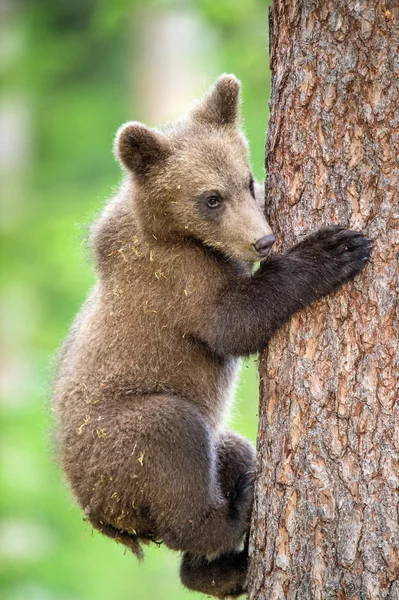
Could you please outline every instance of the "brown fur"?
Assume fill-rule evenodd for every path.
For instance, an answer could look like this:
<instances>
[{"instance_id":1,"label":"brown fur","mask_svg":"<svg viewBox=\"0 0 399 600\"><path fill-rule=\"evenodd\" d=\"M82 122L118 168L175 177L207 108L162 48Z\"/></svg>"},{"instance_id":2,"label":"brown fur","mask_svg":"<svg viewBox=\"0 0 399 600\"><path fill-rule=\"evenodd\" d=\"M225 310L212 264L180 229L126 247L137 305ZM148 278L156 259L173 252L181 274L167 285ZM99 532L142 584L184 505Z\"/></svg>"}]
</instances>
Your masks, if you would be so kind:
<instances>
[{"instance_id":1,"label":"brown fur","mask_svg":"<svg viewBox=\"0 0 399 600\"><path fill-rule=\"evenodd\" d=\"M186 552L182 565L182 580L188 587L221 597L243 593L246 570L246 551L237 551L248 529L252 499L254 449L248 441L224 427L232 397L239 356L258 351L293 312L358 273L367 254L362 236L336 228L325 230L301 243L287 255L272 257L252 276L252 264L258 257L253 244L271 231L253 195L247 146L239 127L239 84L233 76L222 76L210 93L182 120L157 132L137 123L125 124L117 134L115 152L128 173L119 193L108 205L90 233L99 280L72 327L61 354L54 398L60 459L72 489L90 522L106 535L113 537L141 555L140 541L161 540L171 548ZM220 208L208 208L206 199L215 194L223 200ZM353 251L344 261L344 247Z\"/></svg>"}]
</instances>

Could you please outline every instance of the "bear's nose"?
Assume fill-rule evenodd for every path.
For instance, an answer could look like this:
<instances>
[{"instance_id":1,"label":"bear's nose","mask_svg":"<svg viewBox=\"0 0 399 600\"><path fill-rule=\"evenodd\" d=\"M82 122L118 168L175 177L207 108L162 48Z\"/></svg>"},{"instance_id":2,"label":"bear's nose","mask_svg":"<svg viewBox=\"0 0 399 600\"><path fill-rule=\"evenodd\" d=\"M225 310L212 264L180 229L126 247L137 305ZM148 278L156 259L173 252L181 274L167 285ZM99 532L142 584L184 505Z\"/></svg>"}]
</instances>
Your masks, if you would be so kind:
<instances>
[{"instance_id":1,"label":"bear's nose","mask_svg":"<svg viewBox=\"0 0 399 600\"><path fill-rule=\"evenodd\" d=\"M259 239L254 245L255 250L257 251L260 256L265 257L269 252L275 241L275 238L273 234L270 234Z\"/></svg>"}]
</instances>

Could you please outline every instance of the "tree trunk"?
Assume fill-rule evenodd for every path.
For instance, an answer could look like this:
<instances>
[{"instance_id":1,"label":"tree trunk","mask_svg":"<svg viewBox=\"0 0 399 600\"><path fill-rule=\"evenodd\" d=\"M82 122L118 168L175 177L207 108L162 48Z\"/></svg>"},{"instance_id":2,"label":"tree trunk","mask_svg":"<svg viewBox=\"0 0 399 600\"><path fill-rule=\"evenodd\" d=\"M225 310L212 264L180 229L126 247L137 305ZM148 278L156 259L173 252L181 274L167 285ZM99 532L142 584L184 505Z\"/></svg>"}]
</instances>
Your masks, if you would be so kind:
<instances>
[{"instance_id":1,"label":"tree trunk","mask_svg":"<svg viewBox=\"0 0 399 600\"><path fill-rule=\"evenodd\" d=\"M272 341L260 361L261 387L256 488L250 548L249 600L372 600L399 599L398 457L399 447L399 325L398 321L399 231L399 10L398 1L370 0L275 0L270 12L270 60L272 72L271 114L267 142L266 172L267 212L281 251L320 226L337 223L359 230L375 241L372 258L360 277L340 290L299 313Z\"/></svg>"}]
</instances>

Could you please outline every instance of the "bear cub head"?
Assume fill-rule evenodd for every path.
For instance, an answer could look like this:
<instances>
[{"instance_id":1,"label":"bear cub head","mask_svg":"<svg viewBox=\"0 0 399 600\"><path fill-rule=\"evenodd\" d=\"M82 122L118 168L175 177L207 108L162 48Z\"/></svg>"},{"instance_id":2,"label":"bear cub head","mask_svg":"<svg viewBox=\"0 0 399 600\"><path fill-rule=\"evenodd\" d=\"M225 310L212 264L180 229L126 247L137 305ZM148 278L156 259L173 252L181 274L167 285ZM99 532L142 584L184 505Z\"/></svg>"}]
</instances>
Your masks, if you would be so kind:
<instances>
[{"instance_id":1,"label":"bear cub head","mask_svg":"<svg viewBox=\"0 0 399 600\"><path fill-rule=\"evenodd\" d=\"M259 203L255 198L255 185L251 170L246 140L241 130L240 109L240 82L232 75L222 75L208 94L180 120L161 129L151 129L138 122L128 122L119 129L115 142L115 154L128 174L127 183L133 186L133 201L137 225L142 236L158 240L195 239L228 257L252 263L265 256L273 243L274 238Z\"/></svg>"}]
</instances>

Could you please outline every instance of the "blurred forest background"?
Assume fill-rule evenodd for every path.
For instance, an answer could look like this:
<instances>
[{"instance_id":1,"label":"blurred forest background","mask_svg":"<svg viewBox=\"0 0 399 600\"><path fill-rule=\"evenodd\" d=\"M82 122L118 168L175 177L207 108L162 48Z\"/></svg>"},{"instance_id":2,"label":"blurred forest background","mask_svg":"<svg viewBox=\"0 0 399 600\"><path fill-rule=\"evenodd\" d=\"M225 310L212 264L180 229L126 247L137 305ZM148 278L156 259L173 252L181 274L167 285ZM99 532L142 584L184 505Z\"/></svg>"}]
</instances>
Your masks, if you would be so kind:
<instances>
[{"instance_id":1,"label":"blurred forest background","mask_svg":"<svg viewBox=\"0 0 399 600\"><path fill-rule=\"evenodd\" d=\"M135 118L154 126L178 115L223 72L233 72L242 80L244 117L256 176L263 179L264 134L268 116L267 0L199 0L195 1L107 0L0 0L0 145L2 329L0 427L0 599L5 600L103 600L111 598L178 600L195 597L181 587L178 575L179 556L161 547L149 548L143 565L112 541L85 527L81 512L74 504L53 458L49 397L55 352L94 279L85 247L86 228L120 181L120 171L112 156L112 139L121 122ZM232 424L255 442L257 423L257 384L255 364L244 365Z\"/></svg>"}]
</instances>

